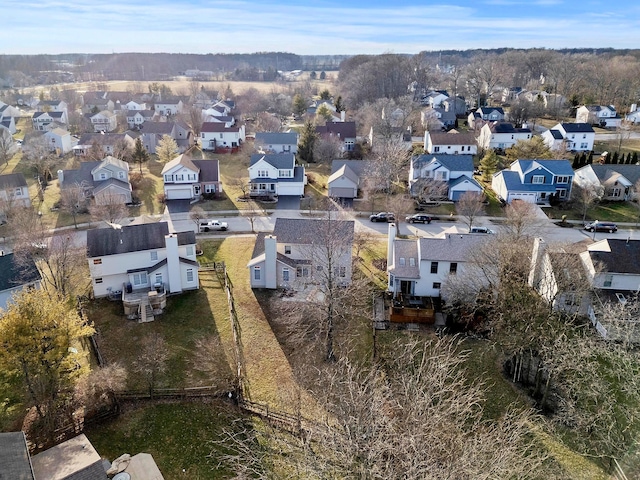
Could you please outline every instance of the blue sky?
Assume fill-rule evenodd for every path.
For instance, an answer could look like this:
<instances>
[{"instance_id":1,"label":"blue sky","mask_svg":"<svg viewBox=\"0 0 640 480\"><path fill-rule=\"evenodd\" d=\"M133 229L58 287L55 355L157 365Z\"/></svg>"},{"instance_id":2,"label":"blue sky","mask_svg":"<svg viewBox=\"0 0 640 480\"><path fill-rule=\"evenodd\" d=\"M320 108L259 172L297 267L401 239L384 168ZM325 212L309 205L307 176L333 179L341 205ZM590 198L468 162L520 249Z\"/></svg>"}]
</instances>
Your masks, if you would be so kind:
<instances>
[{"instance_id":1,"label":"blue sky","mask_svg":"<svg viewBox=\"0 0 640 480\"><path fill-rule=\"evenodd\" d=\"M426 50L509 47L522 48L539 47L554 48L589 47L640 48L640 3L635 0L583 0L443 0L439 2L398 0L338 1L308 1L158 0L152 2L148 0L1 0L0 11L3 26L0 30L0 54L148 52L194 53L249 53L259 51L284 51L300 54L415 53Z\"/></svg>"}]
</instances>

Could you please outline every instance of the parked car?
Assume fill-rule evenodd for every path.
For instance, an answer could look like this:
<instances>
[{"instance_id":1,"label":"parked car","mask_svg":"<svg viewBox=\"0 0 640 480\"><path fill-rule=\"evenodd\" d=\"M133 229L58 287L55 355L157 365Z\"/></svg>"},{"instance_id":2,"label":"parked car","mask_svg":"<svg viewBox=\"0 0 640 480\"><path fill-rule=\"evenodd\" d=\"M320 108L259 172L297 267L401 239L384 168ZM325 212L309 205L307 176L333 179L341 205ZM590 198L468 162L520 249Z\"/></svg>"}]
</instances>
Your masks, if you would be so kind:
<instances>
[{"instance_id":1,"label":"parked car","mask_svg":"<svg viewBox=\"0 0 640 480\"><path fill-rule=\"evenodd\" d=\"M222 222L219 220L209 220L207 221L201 221L199 227L199 232L220 231L226 231L228 228L228 222Z\"/></svg>"},{"instance_id":2,"label":"parked car","mask_svg":"<svg viewBox=\"0 0 640 480\"><path fill-rule=\"evenodd\" d=\"M584 225L584 229L591 232L607 232L611 233L616 232L618 228L616 224L612 222L605 222L595 221Z\"/></svg>"},{"instance_id":3,"label":"parked car","mask_svg":"<svg viewBox=\"0 0 640 480\"><path fill-rule=\"evenodd\" d=\"M393 222L395 221L395 217L393 213L389 212L379 212L379 213L371 215L369 217L371 222Z\"/></svg>"},{"instance_id":4,"label":"parked car","mask_svg":"<svg viewBox=\"0 0 640 480\"><path fill-rule=\"evenodd\" d=\"M495 231L487 227L475 226L477 227L473 227L470 229L470 233L474 233L491 234L495 234Z\"/></svg>"},{"instance_id":5,"label":"parked car","mask_svg":"<svg viewBox=\"0 0 640 480\"><path fill-rule=\"evenodd\" d=\"M415 215L407 216L405 220L405 221L409 223L425 223L430 224L432 220L432 217L428 215L422 214L413 214Z\"/></svg>"}]
</instances>

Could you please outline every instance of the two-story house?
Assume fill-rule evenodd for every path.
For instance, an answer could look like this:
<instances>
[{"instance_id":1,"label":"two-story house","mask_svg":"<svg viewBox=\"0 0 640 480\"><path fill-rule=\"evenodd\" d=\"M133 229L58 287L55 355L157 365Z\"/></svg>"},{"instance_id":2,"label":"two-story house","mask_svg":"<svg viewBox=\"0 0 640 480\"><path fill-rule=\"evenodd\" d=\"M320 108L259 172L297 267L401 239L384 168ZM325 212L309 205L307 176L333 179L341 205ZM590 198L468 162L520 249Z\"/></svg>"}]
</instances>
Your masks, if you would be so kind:
<instances>
[{"instance_id":1,"label":"two-story house","mask_svg":"<svg viewBox=\"0 0 640 480\"><path fill-rule=\"evenodd\" d=\"M154 106L154 110L159 114L165 116L169 116L176 115L182 112L183 108L183 104L182 100L178 99L156 99Z\"/></svg>"},{"instance_id":2,"label":"two-story house","mask_svg":"<svg viewBox=\"0 0 640 480\"><path fill-rule=\"evenodd\" d=\"M316 133L320 136L328 138L338 138L343 142L342 149L343 152L353 151L356 143L356 125L354 121L344 122L335 122L329 121L323 126L316 126Z\"/></svg>"},{"instance_id":3,"label":"two-story house","mask_svg":"<svg viewBox=\"0 0 640 480\"><path fill-rule=\"evenodd\" d=\"M105 297L116 291L131 293L138 291L158 290L176 293L199 288L198 270L199 266L196 260L196 240L194 231L170 233L167 221L146 224L125 226L114 228L91 229L87 231L87 254L90 274L95 297Z\"/></svg>"},{"instance_id":4,"label":"two-story house","mask_svg":"<svg viewBox=\"0 0 640 480\"><path fill-rule=\"evenodd\" d=\"M272 289L281 288L302 289L309 285L320 284L331 281L336 285L347 285L351 282L352 270L352 252L355 222L350 220L322 219L301 219L277 218L272 235L260 233L257 238L251 260L248 265L251 287Z\"/></svg>"},{"instance_id":5,"label":"two-story house","mask_svg":"<svg viewBox=\"0 0 640 480\"><path fill-rule=\"evenodd\" d=\"M532 139L532 133L530 129L526 128L515 128L511 123L503 122L490 122L484 124L481 129L477 141L478 147L485 150L492 149L503 151L515 145L517 141L522 140L524 141Z\"/></svg>"},{"instance_id":6,"label":"two-story house","mask_svg":"<svg viewBox=\"0 0 640 480\"><path fill-rule=\"evenodd\" d=\"M472 133L460 133L455 131L445 132L437 132L425 131L424 147L425 152L430 154L477 155L477 143L475 137Z\"/></svg>"},{"instance_id":7,"label":"two-story house","mask_svg":"<svg viewBox=\"0 0 640 480\"><path fill-rule=\"evenodd\" d=\"M201 129L201 145L203 150L212 150L218 152L234 152L238 150L246 140L244 124L238 124L228 127L223 123L217 122L203 122Z\"/></svg>"},{"instance_id":8,"label":"two-story house","mask_svg":"<svg viewBox=\"0 0 640 480\"><path fill-rule=\"evenodd\" d=\"M124 144L133 151L135 144L135 138L129 133L118 134L110 133L91 133L89 134L83 134L78 141L78 143L72 149L75 155L82 157L87 155L91 150L94 145L96 145L100 147L105 155L113 155L120 145Z\"/></svg>"},{"instance_id":9,"label":"two-story house","mask_svg":"<svg viewBox=\"0 0 640 480\"><path fill-rule=\"evenodd\" d=\"M482 193L484 188L473 178L473 155L455 155L439 154L437 155L421 155L411 158L409 173L409 186L411 195L421 197L424 189L429 188L432 192L436 191L450 200L455 201L459 200L462 195L467 192ZM433 188L432 182L442 183L442 188Z\"/></svg>"},{"instance_id":10,"label":"two-story house","mask_svg":"<svg viewBox=\"0 0 640 480\"><path fill-rule=\"evenodd\" d=\"M470 128L478 129L488 123L495 122L505 122L505 115L504 110L500 107L486 107L481 107L469 113L467 120Z\"/></svg>"},{"instance_id":11,"label":"two-story house","mask_svg":"<svg viewBox=\"0 0 640 480\"><path fill-rule=\"evenodd\" d=\"M73 147L73 144L70 133L66 130L61 128L55 128L48 131L43 135L50 150L50 151L54 151L61 155L71 152Z\"/></svg>"},{"instance_id":12,"label":"two-story house","mask_svg":"<svg viewBox=\"0 0 640 480\"><path fill-rule=\"evenodd\" d=\"M451 110L447 110L442 107L427 107L421 111L421 123L424 128L430 131L437 131L453 127L455 125L456 117L455 113Z\"/></svg>"},{"instance_id":13,"label":"two-story house","mask_svg":"<svg viewBox=\"0 0 640 480\"><path fill-rule=\"evenodd\" d=\"M124 161L107 155L102 161L81 162L80 167L74 170L58 170L58 178L61 190L77 186L83 189L86 198L94 197L96 204L131 203L132 199L132 187L129 181L129 164Z\"/></svg>"},{"instance_id":14,"label":"two-story house","mask_svg":"<svg viewBox=\"0 0 640 480\"><path fill-rule=\"evenodd\" d=\"M30 207L31 203L26 179L22 173L12 173L10 174L0 175L0 219L6 220L7 212L11 209L17 207Z\"/></svg>"},{"instance_id":15,"label":"two-story house","mask_svg":"<svg viewBox=\"0 0 640 480\"><path fill-rule=\"evenodd\" d=\"M614 164L590 164L575 170L574 183L582 188L593 188L600 197L600 198L611 201L627 201L633 199L638 193L635 188L640 178L640 165Z\"/></svg>"},{"instance_id":16,"label":"two-story house","mask_svg":"<svg viewBox=\"0 0 640 480\"><path fill-rule=\"evenodd\" d=\"M68 123L67 116L66 112L57 112L53 111L51 112L34 112L32 119L32 125L34 130L39 131L47 131L53 128L56 128L57 125L65 125Z\"/></svg>"},{"instance_id":17,"label":"two-story house","mask_svg":"<svg viewBox=\"0 0 640 480\"><path fill-rule=\"evenodd\" d=\"M545 143L551 150L558 151L592 151L595 139L595 132L589 123L558 123L552 128L546 131L541 135Z\"/></svg>"},{"instance_id":18,"label":"two-story house","mask_svg":"<svg viewBox=\"0 0 640 480\"><path fill-rule=\"evenodd\" d=\"M164 186L164 193L167 200L186 199L197 199L203 194L213 194L222 192L222 184L220 180L219 164L218 160L193 160L189 154L185 153L177 157L165 165L161 173L163 178Z\"/></svg>"},{"instance_id":19,"label":"two-story house","mask_svg":"<svg viewBox=\"0 0 640 480\"><path fill-rule=\"evenodd\" d=\"M296 154L298 145L298 132L256 132L255 137L254 146L257 151L264 153L291 153Z\"/></svg>"},{"instance_id":20,"label":"two-story house","mask_svg":"<svg viewBox=\"0 0 640 480\"><path fill-rule=\"evenodd\" d=\"M68 106L66 102L62 100L40 100L37 105L37 111L42 112L63 112L68 115Z\"/></svg>"},{"instance_id":21,"label":"two-story house","mask_svg":"<svg viewBox=\"0 0 640 480\"><path fill-rule=\"evenodd\" d=\"M111 132L117 129L117 116L114 112L106 110L102 111L90 116L90 120L95 132Z\"/></svg>"},{"instance_id":22,"label":"two-story house","mask_svg":"<svg viewBox=\"0 0 640 480\"><path fill-rule=\"evenodd\" d=\"M492 180L492 188L500 198L509 203L515 199L523 200L532 203L548 203L553 194L558 200L565 201L570 198L574 172L569 161L565 160L542 160L517 160L511 164L509 169L503 170L494 174Z\"/></svg>"},{"instance_id":23,"label":"two-story house","mask_svg":"<svg viewBox=\"0 0 640 480\"><path fill-rule=\"evenodd\" d=\"M193 146L195 141L192 130L184 121L177 119L175 121L157 122L145 122L139 126L142 143L149 153L156 154L156 149L162 137L166 135L174 139L178 147L178 152L181 153L186 151Z\"/></svg>"},{"instance_id":24,"label":"two-story house","mask_svg":"<svg viewBox=\"0 0 640 480\"><path fill-rule=\"evenodd\" d=\"M152 122L156 115L154 111L150 110L127 110L126 115L127 123L129 128L138 128L146 122Z\"/></svg>"},{"instance_id":25,"label":"two-story house","mask_svg":"<svg viewBox=\"0 0 640 480\"><path fill-rule=\"evenodd\" d=\"M415 239L405 239L397 238L397 225L389 223L387 254L387 272L388 278L387 289L394 297L400 294L421 297L440 297L442 288L452 274L457 276L475 274L472 259L473 252L489 240L487 235L471 234L447 234L441 237L423 237Z\"/></svg>"},{"instance_id":26,"label":"two-story house","mask_svg":"<svg viewBox=\"0 0 640 480\"><path fill-rule=\"evenodd\" d=\"M576 108L576 123L587 123L587 124L600 126L606 128L615 128L620 125L621 119L613 105L604 106L602 105L584 105Z\"/></svg>"},{"instance_id":27,"label":"two-story house","mask_svg":"<svg viewBox=\"0 0 640 480\"><path fill-rule=\"evenodd\" d=\"M292 152L287 154L255 154L251 155L249 168L250 196L272 196L287 195L304 196L304 190L307 180L304 167L296 165L295 160L295 156Z\"/></svg>"}]
</instances>

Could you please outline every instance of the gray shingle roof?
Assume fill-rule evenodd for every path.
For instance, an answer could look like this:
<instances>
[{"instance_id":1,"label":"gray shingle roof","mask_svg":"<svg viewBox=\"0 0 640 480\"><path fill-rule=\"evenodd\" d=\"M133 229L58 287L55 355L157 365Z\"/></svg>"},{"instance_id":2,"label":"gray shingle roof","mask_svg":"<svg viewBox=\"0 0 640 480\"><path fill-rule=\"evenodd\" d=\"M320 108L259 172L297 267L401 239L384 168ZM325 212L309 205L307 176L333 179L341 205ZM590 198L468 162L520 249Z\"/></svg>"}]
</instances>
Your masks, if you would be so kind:
<instances>
[{"instance_id":1,"label":"gray shingle roof","mask_svg":"<svg viewBox=\"0 0 640 480\"><path fill-rule=\"evenodd\" d=\"M0 175L0 190L12 189L19 187L26 187L27 185L26 181L22 173L11 173L13 174Z\"/></svg>"},{"instance_id":2,"label":"gray shingle roof","mask_svg":"<svg viewBox=\"0 0 640 480\"><path fill-rule=\"evenodd\" d=\"M428 132L431 139L431 143L434 145L476 145L476 140L474 134L470 133L457 133L435 132Z\"/></svg>"},{"instance_id":3,"label":"gray shingle roof","mask_svg":"<svg viewBox=\"0 0 640 480\"><path fill-rule=\"evenodd\" d=\"M192 160L193 164L200 169L199 182L215 182L219 181L219 166L217 158L212 160Z\"/></svg>"},{"instance_id":4,"label":"gray shingle roof","mask_svg":"<svg viewBox=\"0 0 640 480\"><path fill-rule=\"evenodd\" d=\"M513 163L519 163L521 171L525 172L529 171L532 167L535 168L537 164L557 175L565 175L572 176L574 172L569 161L561 159L554 160L536 159L520 159Z\"/></svg>"},{"instance_id":5,"label":"gray shingle roof","mask_svg":"<svg viewBox=\"0 0 640 480\"><path fill-rule=\"evenodd\" d=\"M355 122L333 122L329 121L323 126L316 126L316 132L321 135L332 134L330 135L335 135L342 139L351 138L356 138L356 126Z\"/></svg>"},{"instance_id":6,"label":"gray shingle roof","mask_svg":"<svg viewBox=\"0 0 640 480\"><path fill-rule=\"evenodd\" d=\"M169 232L167 221L148 224L125 226L120 229L107 228L87 230L87 256L90 258L148 250L160 249L165 248L165 237ZM195 244L195 232L177 232L179 245Z\"/></svg>"},{"instance_id":7,"label":"gray shingle roof","mask_svg":"<svg viewBox=\"0 0 640 480\"><path fill-rule=\"evenodd\" d=\"M610 251L597 251L589 250L589 254L594 264L600 263L606 271L614 273L629 274L640 274L640 240L607 239L606 241L609 245Z\"/></svg>"},{"instance_id":8,"label":"gray shingle roof","mask_svg":"<svg viewBox=\"0 0 640 480\"><path fill-rule=\"evenodd\" d=\"M474 169L473 164L473 155L454 155L440 154L436 155L428 154L413 157L414 168L418 168L425 164L427 164L434 160L438 162L444 167L450 171L464 171L473 172Z\"/></svg>"},{"instance_id":9,"label":"gray shingle roof","mask_svg":"<svg viewBox=\"0 0 640 480\"><path fill-rule=\"evenodd\" d=\"M362 175L371 169L371 162L366 160L339 160L337 159L332 161L331 170L332 174L336 172L346 165L359 177L364 176Z\"/></svg>"},{"instance_id":10,"label":"gray shingle roof","mask_svg":"<svg viewBox=\"0 0 640 480\"><path fill-rule=\"evenodd\" d=\"M352 243L353 239L355 222L350 220L299 219L277 218L275 224L273 233L277 238L277 243L300 244L313 245L323 241L322 240L329 231L346 243Z\"/></svg>"},{"instance_id":11,"label":"gray shingle roof","mask_svg":"<svg viewBox=\"0 0 640 480\"><path fill-rule=\"evenodd\" d=\"M282 154L252 154L250 160L250 166L252 166L258 162L263 159L275 168L280 169L290 169L294 167L295 163L295 155L291 153L286 153Z\"/></svg>"},{"instance_id":12,"label":"gray shingle roof","mask_svg":"<svg viewBox=\"0 0 640 480\"><path fill-rule=\"evenodd\" d=\"M25 439L23 432L11 432L9 433L0 433L0 478L10 480L33 480L35 479L31 466Z\"/></svg>"},{"instance_id":13,"label":"gray shingle roof","mask_svg":"<svg viewBox=\"0 0 640 480\"><path fill-rule=\"evenodd\" d=\"M169 135L172 133L174 126L173 122L146 122L141 125L141 130L143 134L158 134Z\"/></svg>"},{"instance_id":14,"label":"gray shingle roof","mask_svg":"<svg viewBox=\"0 0 640 480\"><path fill-rule=\"evenodd\" d=\"M473 250L479 247L484 243L488 241L488 236L468 234L447 234L446 238L419 238L421 260L460 262L468 261Z\"/></svg>"},{"instance_id":15,"label":"gray shingle roof","mask_svg":"<svg viewBox=\"0 0 640 480\"><path fill-rule=\"evenodd\" d=\"M281 144L288 145L297 145L298 141L298 134L295 132L257 132L255 135L255 143L258 144L259 143L265 145Z\"/></svg>"},{"instance_id":16,"label":"gray shingle roof","mask_svg":"<svg viewBox=\"0 0 640 480\"><path fill-rule=\"evenodd\" d=\"M610 164L602 165L592 164L591 167L594 173L601 182L607 179L614 173L620 174L633 184L640 180L640 165L618 165Z\"/></svg>"},{"instance_id":17,"label":"gray shingle roof","mask_svg":"<svg viewBox=\"0 0 640 480\"><path fill-rule=\"evenodd\" d=\"M418 254L418 244L415 240L395 239L394 242L394 265L388 272L397 277L417 279L420 278L420 272ZM414 259L415 264L411 266L410 258ZM400 259L404 259L404 265L401 264Z\"/></svg>"}]
</instances>

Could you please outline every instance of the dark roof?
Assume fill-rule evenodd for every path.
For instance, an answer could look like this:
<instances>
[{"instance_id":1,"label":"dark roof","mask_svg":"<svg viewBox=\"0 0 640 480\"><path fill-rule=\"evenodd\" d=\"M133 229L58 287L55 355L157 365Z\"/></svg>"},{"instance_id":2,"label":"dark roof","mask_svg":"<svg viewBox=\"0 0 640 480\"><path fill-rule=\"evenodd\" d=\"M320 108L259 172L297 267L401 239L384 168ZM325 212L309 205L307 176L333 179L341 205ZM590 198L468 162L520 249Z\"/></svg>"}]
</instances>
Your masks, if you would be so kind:
<instances>
[{"instance_id":1,"label":"dark roof","mask_svg":"<svg viewBox=\"0 0 640 480\"><path fill-rule=\"evenodd\" d=\"M481 114L487 115L494 111L500 113L498 114L504 115L504 111L503 108L499 107L492 107L482 106L484 107L480 107L477 111L483 113Z\"/></svg>"},{"instance_id":2,"label":"dark roof","mask_svg":"<svg viewBox=\"0 0 640 480\"><path fill-rule=\"evenodd\" d=\"M11 173L13 174L0 175L0 190L5 190L11 188L23 187L27 186L27 184L23 174L21 173Z\"/></svg>"},{"instance_id":3,"label":"dark roof","mask_svg":"<svg viewBox=\"0 0 640 480\"><path fill-rule=\"evenodd\" d=\"M610 251L597 251L589 250L589 254L594 265L601 264L604 270L612 273L633 274L640 274L640 240L607 239Z\"/></svg>"},{"instance_id":4,"label":"dark roof","mask_svg":"<svg viewBox=\"0 0 640 480\"><path fill-rule=\"evenodd\" d=\"M472 251L489 240L487 236L470 234L447 234L445 238L438 238L434 237L428 238L421 238L418 240L420 244L420 260L462 262L470 260Z\"/></svg>"},{"instance_id":5,"label":"dark roof","mask_svg":"<svg viewBox=\"0 0 640 480\"><path fill-rule=\"evenodd\" d=\"M311 245L321 242L323 237L330 230L334 230L336 237L347 243L352 243L353 239L355 222L350 220L299 219L283 218L277 218L275 224L273 233L276 237L278 243L302 244Z\"/></svg>"},{"instance_id":6,"label":"dark roof","mask_svg":"<svg viewBox=\"0 0 640 480\"><path fill-rule=\"evenodd\" d=\"M591 125L587 123L561 123L562 128L567 132L576 133L595 133Z\"/></svg>"},{"instance_id":7,"label":"dark roof","mask_svg":"<svg viewBox=\"0 0 640 480\"><path fill-rule=\"evenodd\" d=\"M431 143L435 145L476 145L476 140L474 134L470 133L457 133L435 132L428 132L431 139Z\"/></svg>"},{"instance_id":8,"label":"dark roof","mask_svg":"<svg viewBox=\"0 0 640 480\"><path fill-rule=\"evenodd\" d=\"M23 432L12 432L8 433L0 433L0 478L10 480L35 480L32 470L27 447L25 437Z\"/></svg>"},{"instance_id":9,"label":"dark roof","mask_svg":"<svg viewBox=\"0 0 640 480\"><path fill-rule=\"evenodd\" d=\"M220 122L203 122L201 129L201 132L210 133L239 132L240 126L238 125L230 127L225 127L225 124Z\"/></svg>"},{"instance_id":10,"label":"dark roof","mask_svg":"<svg viewBox=\"0 0 640 480\"><path fill-rule=\"evenodd\" d=\"M532 131L527 128L515 128L511 123L505 122L497 122L489 126L494 133L529 133Z\"/></svg>"},{"instance_id":11,"label":"dark roof","mask_svg":"<svg viewBox=\"0 0 640 480\"><path fill-rule=\"evenodd\" d=\"M192 160L193 164L200 169L199 180L201 182L215 182L219 181L219 166L217 158L212 160Z\"/></svg>"},{"instance_id":12,"label":"dark roof","mask_svg":"<svg viewBox=\"0 0 640 480\"><path fill-rule=\"evenodd\" d=\"M295 155L292 153L284 153L280 154L252 154L250 158L250 166L254 165L261 160L263 160L271 165L275 168L280 169L289 169L295 167Z\"/></svg>"},{"instance_id":13,"label":"dark roof","mask_svg":"<svg viewBox=\"0 0 640 480\"><path fill-rule=\"evenodd\" d=\"M560 159L518 159L514 163L519 163L521 172L528 172L531 168L537 166L535 165L541 166L556 175L562 175L573 176L574 172L570 162L568 160Z\"/></svg>"},{"instance_id":14,"label":"dark roof","mask_svg":"<svg viewBox=\"0 0 640 480\"><path fill-rule=\"evenodd\" d=\"M265 145L282 144L286 145L289 144L293 145L297 145L298 141L298 133L294 132L257 132L255 135L255 143L260 143Z\"/></svg>"},{"instance_id":15,"label":"dark roof","mask_svg":"<svg viewBox=\"0 0 640 480\"><path fill-rule=\"evenodd\" d=\"M328 121L325 126L316 126L316 132L321 135L335 135L342 139L349 138L356 138L356 126L355 122L334 122Z\"/></svg>"},{"instance_id":16,"label":"dark roof","mask_svg":"<svg viewBox=\"0 0 640 480\"><path fill-rule=\"evenodd\" d=\"M550 129L549 131L553 138L557 140L561 140L564 138L562 134L559 130L555 129Z\"/></svg>"},{"instance_id":17,"label":"dark roof","mask_svg":"<svg viewBox=\"0 0 640 480\"><path fill-rule=\"evenodd\" d=\"M362 176L364 172L370 170L371 162L367 160L343 160L337 159L332 161L331 170L331 175L341 169L345 165L353 171L358 177Z\"/></svg>"},{"instance_id":18,"label":"dark roof","mask_svg":"<svg viewBox=\"0 0 640 480\"><path fill-rule=\"evenodd\" d=\"M604 164L603 165L597 164L591 164L590 166L597 177L601 182L607 179L614 173L620 174L633 184L640 180L640 165L636 165Z\"/></svg>"},{"instance_id":19,"label":"dark roof","mask_svg":"<svg viewBox=\"0 0 640 480\"><path fill-rule=\"evenodd\" d=\"M173 122L146 122L142 124L141 129L143 134L164 134L169 135L172 133L174 126Z\"/></svg>"},{"instance_id":20,"label":"dark roof","mask_svg":"<svg viewBox=\"0 0 640 480\"><path fill-rule=\"evenodd\" d=\"M94 141L101 145L115 145L119 141L124 139L131 134L123 133L125 134L109 133L102 134L100 133L89 133L87 134L83 134L79 140L78 145L92 145Z\"/></svg>"},{"instance_id":21,"label":"dark roof","mask_svg":"<svg viewBox=\"0 0 640 480\"><path fill-rule=\"evenodd\" d=\"M169 232L167 221L147 224L124 226L120 228L111 228L93 229L87 231L87 254L89 258L120 254L132 252L165 248L165 237ZM179 245L195 244L195 232L177 232Z\"/></svg>"},{"instance_id":22,"label":"dark roof","mask_svg":"<svg viewBox=\"0 0 640 480\"><path fill-rule=\"evenodd\" d=\"M79 169L69 170L63 170L63 178L62 187L71 186L77 184L93 185L93 178L91 171L103 162L100 161L90 161L86 162L81 162Z\"/></svg>"},{"instance_id":23,"label":"dark roof","mask_svg":"<svg viewBox=\"0 0 640 480\"><path fill-rule=\"evenodd\" d=\"M473 163L473 155L468 155L424 154L413 158L412 161L415 168L429 163L434 160L450 171L462 171L473 172L474 168Z\"/></svg>"},{"instance_id":24,"label":"dark roof","mask_svg":"<svg viewBox=\"0 0 640 480\"><path fill-rule=\"evenodd\" d=\"M3 291L15 288L18 286L25 285L41 280L41 276L32 258L25 258L19 261L12 252L11 254L0 255L0 291Z\"/></svg>"}]
</instances>

